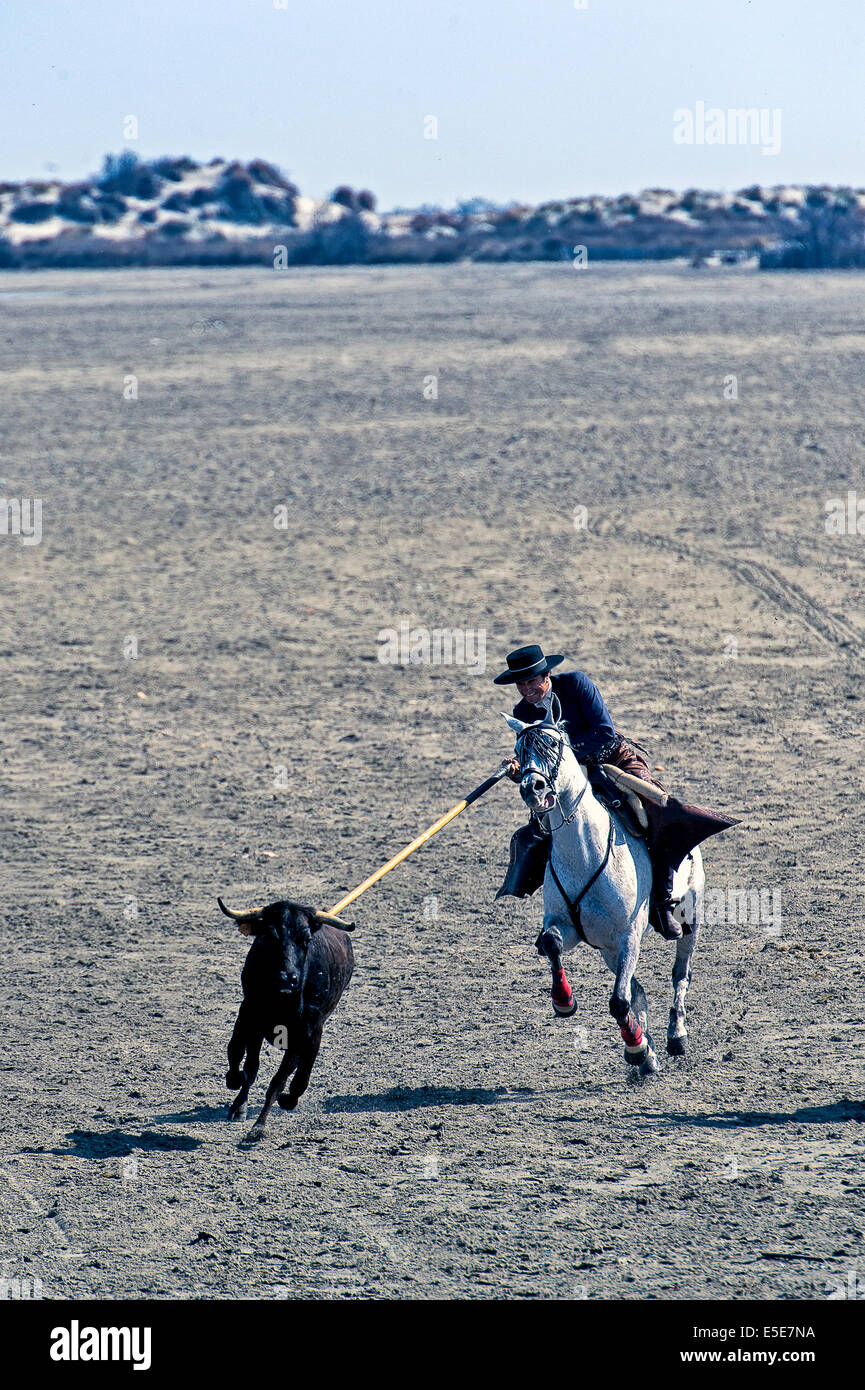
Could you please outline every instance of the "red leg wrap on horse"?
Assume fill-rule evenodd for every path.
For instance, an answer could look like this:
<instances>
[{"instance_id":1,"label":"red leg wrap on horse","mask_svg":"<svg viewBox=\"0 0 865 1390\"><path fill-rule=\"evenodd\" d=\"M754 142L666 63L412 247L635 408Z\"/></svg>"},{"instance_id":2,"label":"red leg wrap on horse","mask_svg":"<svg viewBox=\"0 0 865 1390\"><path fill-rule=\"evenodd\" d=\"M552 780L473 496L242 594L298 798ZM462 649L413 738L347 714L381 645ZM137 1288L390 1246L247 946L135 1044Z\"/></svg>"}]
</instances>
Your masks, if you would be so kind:
<instances>
[{"instance_id":1,"label":"red leg wrap on horse","mask_svg":"<svg viewBox=\"0 0 865 1390\"><path fill-rule=\"evenodd\" d=\"M552 994L557 1003L569 1006L573 998L570 986L565 975L564 969L561 968L557 971L552 972L553 985L552 990Z\"/></svg>"},{"instance_id":2,"label":"red leg wrap on horse","mask_svg":"<svg viewBox=\"0 0 865 1390\"><path fill-rule=\"evenodd\" d=\"M644 1042L644 1036L642 1030L638 1022L632 1013L629 1013L624 1023L620 1025L620 1029L621 1035L626 1045L630 1047L638 1047Z\"/></svg>"}]
</instances>

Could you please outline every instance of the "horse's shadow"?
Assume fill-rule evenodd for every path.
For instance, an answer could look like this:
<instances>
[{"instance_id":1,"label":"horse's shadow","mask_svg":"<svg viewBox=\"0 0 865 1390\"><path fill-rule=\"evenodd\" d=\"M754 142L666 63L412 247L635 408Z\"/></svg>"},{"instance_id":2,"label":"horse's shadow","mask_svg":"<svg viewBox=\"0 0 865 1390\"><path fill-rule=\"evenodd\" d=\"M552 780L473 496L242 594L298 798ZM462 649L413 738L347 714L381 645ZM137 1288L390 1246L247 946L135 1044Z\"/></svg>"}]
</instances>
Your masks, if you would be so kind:
<instances>
[{"instance_id":1,"label":"horse's shadow","mask_svg":"<svg viewBox=\"0 0 865 1390\"><path fill-rule=\"evenodd\" d=\"M188 1110L157 1115L153 1117L156 1122L171 1124L184 1124L209 1122L226 1120L229 1101L218 1105L200 1105Z\"/></svg>"},{"instance_id":2,"label":"horse's shadow","mask_svg":"<svg viewBox=\"0 0 865 1390\"><path fill-rule=\"evenodd\" d=\"M332 1096L322 1101L322 1109L329 1113L374 1112L399 1112L439 1106L483 1106L524 1102L537 1099L537 1094L530 1090L513 1091L506 1087L483 1088L469 1087L426 1086L417 1088L398 1087L379 1093Z\"/></svg>"},{"instance_id":3,"label":"horse's shadow","mask_svg":"<svg viewBox=\"0 0 865 1390\"><path fill-rule=\"evenodd\" d=\"M653 1124L663 1122L675 1127L720 1128L754 1128L769 1125L783 1125L796 1123L815 1124L827 1124L849 1122L865 1123L865 1103L844 1100L831 1104L801 1108L792 1112L731 1111L727 1112L700 1112L690 1115L681 1113L661 1112L653 1116Z\"/></svg>"}]
</instances>

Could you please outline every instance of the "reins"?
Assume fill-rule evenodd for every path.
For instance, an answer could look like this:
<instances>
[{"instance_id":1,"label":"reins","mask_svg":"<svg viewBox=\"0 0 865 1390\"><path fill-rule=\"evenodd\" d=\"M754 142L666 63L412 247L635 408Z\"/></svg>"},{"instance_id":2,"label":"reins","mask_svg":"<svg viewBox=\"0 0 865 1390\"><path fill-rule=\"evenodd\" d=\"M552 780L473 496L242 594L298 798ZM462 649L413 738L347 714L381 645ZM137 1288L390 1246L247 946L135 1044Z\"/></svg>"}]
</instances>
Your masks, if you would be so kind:
<instances>
[{"instance_id":1,"label":"reins","mask_svg":"<svg viewBox=\"0 0 865 1390\"><path fill-rule=\"evenodd\" d=\"M518 735L517 744L525 738L527 746L550 768L550 773L536 769L543 778L548 782L561 816L560 825L549 829L550 841L555 831L573 822L580 803L589 784L587 778L575 801L570 816L565 816L555 784L562 763L565 741L564 735L559 739L554 762L547 762L546 754L551 752L549 741L537 726L529 726ZM575 899L571 900L566 893L553 864L551 843L548 861L551 874L558 890L566 905L573 925L580 939L588 944L581 922L580 904L585 896L604 871L610 858L614 829L612 816L608 811L609 827L606 849L601 863Z\"/></svg>"},{"instance_id":2,"label":"reins","mask_svg":"<svg viewBox=\"0 0 865 1390\"><path fill-rule=\"evenodd\" d=\"M581 940L588 942L581 923L580 905L581 901L605 869L610 857L613 835L613 819L608 811L609 829L605 854L601 863L598 868L573 901L569 899L557 874L552 859L552 845L548 861L552 876L558 890L565 902L573 925Z\"/></svg>"}]
</instances>

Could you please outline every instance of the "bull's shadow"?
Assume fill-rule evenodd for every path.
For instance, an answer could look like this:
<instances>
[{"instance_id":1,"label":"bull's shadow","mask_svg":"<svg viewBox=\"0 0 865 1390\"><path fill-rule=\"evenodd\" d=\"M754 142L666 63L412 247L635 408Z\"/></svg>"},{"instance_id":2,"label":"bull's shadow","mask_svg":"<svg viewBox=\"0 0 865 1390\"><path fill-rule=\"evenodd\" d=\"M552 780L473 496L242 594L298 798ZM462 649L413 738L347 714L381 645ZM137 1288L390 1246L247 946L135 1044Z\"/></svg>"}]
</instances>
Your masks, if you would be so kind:
<instances>
[{"instance_id":1,"label":"bull's shadow","mask_svg":"<svg viewBox=\"0 0 865 1390\"><path fill-rule=\"evenodd\" d=\"M104 1132L99 1132L75 1129L66 1134L67 1146L46 1149L42 1147L22 1149L25 1153L46 1152L60 1156L101 1160L114 1157L126 1157L134 1152L161 1151L187 1151L199 1148L203 1141L184 1135L168 1136L146 1131L138 1135L125 1133L117 1129Z\"/></svg>"},{"instance_id":2,"label":"bull's shadow","mask_svg":"<svg viewBox=\"0 0 865 1390\"><path fill-rule=\"evenodd\" d=\"M699 1112L690 1115L681 1113L661 1112L653 1116L651 1124L664 1123L676 1128L689 1127L725 1129L760 1127L768 1125L805 1124L829 1124L849 1122L865 1123L865 1103L844 1100L835 1103L818 1106L806 1107L790 1112L730 1111L722 1112ZM650 1124L644 1123L639 1127L648 1128Z\"/></svg>"}]
</instances>

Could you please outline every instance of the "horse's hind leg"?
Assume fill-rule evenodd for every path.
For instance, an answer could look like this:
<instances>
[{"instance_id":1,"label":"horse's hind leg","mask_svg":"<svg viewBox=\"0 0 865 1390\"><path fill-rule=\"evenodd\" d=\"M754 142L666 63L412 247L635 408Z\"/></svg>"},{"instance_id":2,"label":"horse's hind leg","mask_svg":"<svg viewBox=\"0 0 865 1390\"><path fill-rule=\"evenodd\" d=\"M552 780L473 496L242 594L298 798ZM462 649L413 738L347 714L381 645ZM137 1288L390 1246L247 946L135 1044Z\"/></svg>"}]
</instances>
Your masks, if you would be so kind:
<instances>
[{"instance_id":1,"label":"horse's hind leg","mask_svg":"<svg viewBox=\"0 0 865 1390\"><path fill-rule=\"evenodd\" d=\"M631 984L631 1003L633 1012L642 1031L647 1045L647 1051L640 1065L640 1071L642 1075L650 1075L658 1072L658 1061L648 1023L648 1006L646 994L640 981L634 975Z\"/></svg>"},{"instance_id":2,"label":"horse's hind leg","mask_svg":"<svg viewBox=\"0 0 865 1390\"><path fill-rule=\"evenodd\" d=\"M642 1026L631 1006L633 997L632 989L634 972L639 954L639 937L634 933L630 933L617 955L605 952L604 957L609 968L615 972L615 983L610 999L610 1012L618 1024L625 1045L624 1054L626 1062L630 1065L642 1067L649 1053L649 1045ZM636 988L642 993L639 983Z\"/></svg>"},{"instance_id":3,"label":"horse's hind leg","mask_svg":"<svg viewBox=\"0 0 865 1390\"><path fill-rule=\"evenodd\" d=\"M691 980L692 968L692 958L700 928L696 922L690 932L685 934L676 944L676 952L672 971L673 993L673 1006L670 1010L667 1038L667 1052L674 1056L685 1056L687 1045L687 1035L685 999Z\"/></svg>"}]
</instances>

